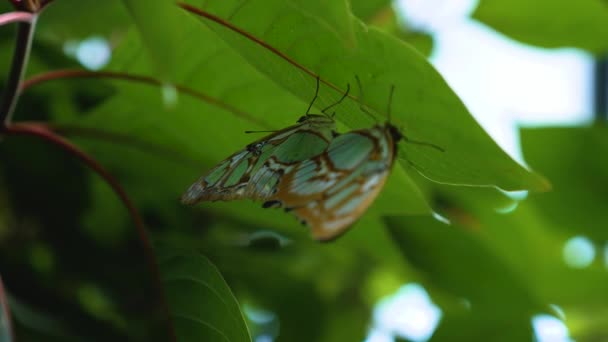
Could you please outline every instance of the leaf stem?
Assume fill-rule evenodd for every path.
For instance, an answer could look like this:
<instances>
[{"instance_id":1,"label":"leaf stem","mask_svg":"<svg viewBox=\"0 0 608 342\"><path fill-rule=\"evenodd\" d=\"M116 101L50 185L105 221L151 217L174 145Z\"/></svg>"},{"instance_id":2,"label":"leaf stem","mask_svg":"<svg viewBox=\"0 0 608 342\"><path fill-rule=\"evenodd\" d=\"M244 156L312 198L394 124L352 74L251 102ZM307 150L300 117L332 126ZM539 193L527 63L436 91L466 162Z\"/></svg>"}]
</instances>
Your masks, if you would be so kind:
<instances>
[{"instance_id":1,"label":"leaf stem","mask_svg":"<svg viewBox=\"0 0 608 342\"><path fill-rule=\"evenodd\" d=\"M105 71L91 71L76 69L62 69L39 74L25 80L21 86L21 92L37 84L52 80L72 78L107 78L132 81L153 85L163 85L161 81L148 76L139 75L119 72ZM232 113L262 127L270 128L268 124L239 109L206 94L184 86L178 85L174 87L180 92L198 99L210 104L216 106Z\"/></svg>"},{"instance_id":2,"label":"leaf stem","mask_svg":"<svg viewBox=\"0 0 608 342\"><path fill-rule=\"evenodd\" d=\"M319 78L321 82L337 91L341 94L345 94L345 91L332 83L322 79L314 72L271 45L256 37L252 34L215 15L186 3L178 2L178 6L189 12L208 19L237 33L268 50L282 59L291 64L305 73L315 78ZM348 94L349 98L358 102L358 99Z\"/></svg>"},{"instance_id":3,"label":"leaf stem","mask_svg":"<svg viewBox=\"0 0 608 342\"><path fill-rule=\"evenodd\" d=\"M0 125L7 126L10 122L20 94L20 84L26 69L30 52L37 19L37 14L32 14L30 22L19 22L17 30L16 43L11 67L0 107Z\"/></svg>"},{"instance_id":4,"label":"leaf stem","mask_svg":"<svg viewBox=\"0 0 608 342\"><path fill-rule=\"evenodd\" d=\"M8 135L23 135L36 137L55 145L75 156L106 181L123 203L127 209L134 223L148 263L149 268L154 278L160 304L166 319L171 341L176 341L176 337L170 314L169 307L162 286L162 282L158 265L154 252L151 241L142 219L138 211L128 196L126 192L114 177L100 164L85 152L64 138L51 131L46 125L37 123L23 123L8 124L3 131Z\"/></svg>"}]
</instances>

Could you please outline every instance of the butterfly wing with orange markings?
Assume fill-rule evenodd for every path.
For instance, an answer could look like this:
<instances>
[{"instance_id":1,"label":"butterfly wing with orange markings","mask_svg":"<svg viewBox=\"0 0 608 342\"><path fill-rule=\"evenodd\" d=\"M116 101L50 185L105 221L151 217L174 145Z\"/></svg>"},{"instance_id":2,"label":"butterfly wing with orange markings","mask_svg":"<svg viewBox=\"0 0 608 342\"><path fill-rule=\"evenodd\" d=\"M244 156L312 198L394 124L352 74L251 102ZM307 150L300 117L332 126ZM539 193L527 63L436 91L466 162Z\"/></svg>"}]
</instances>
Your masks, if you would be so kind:
<instances>
[{"instance_id":1,"label":"butterfly wing with orange markings","mask_svg":"<svg viewBox=\"0 0 608 342\"><path fill-rule=\"evenodd\" d=\"M325 152L315 157L300 162L283 175L278 191L266 202L266 206L279 206L291 211L304 224L310 227L314 238L323 241L332 240L344 233L368 208L380 192L389 174L396 155L396 147L401 135L395 127L388 123L367 129L352 131L338 136L331 141Z\"/></svg>"}]
</instances>

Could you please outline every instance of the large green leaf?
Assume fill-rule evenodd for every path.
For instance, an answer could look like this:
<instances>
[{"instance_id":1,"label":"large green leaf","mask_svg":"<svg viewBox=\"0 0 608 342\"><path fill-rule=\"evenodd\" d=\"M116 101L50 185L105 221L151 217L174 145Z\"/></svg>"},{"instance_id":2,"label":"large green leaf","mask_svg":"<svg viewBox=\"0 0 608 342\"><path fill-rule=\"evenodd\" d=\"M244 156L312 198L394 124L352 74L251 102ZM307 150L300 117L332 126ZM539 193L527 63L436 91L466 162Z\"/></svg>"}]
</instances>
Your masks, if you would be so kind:
<instances>
[{"instance_id":1,"label":"large green leaf","mask_svg":"<svg viewBox=\"0 0 608 342\"><path fill-rule=\"evenodd\" d=\"M261 135L243 135L244 130L278 129L294 123L306 110L307 104L279 87L249 65L211 31L189 15L181 24L188 33L176 53L181 57L176 82L205 93L241 111L236 114L221 107L181 93L175 105L170 107L164 105L158 88L139 84L115 83L116 94L84 116L63 120L77 125L121 134L131 137L121 144L93 143L87 140L78 141L116 173L121 174L121 182L142 206L157 204L167 209L169 203L177 205L176 198L205 171ZM388 182L386 190L371 209L372 213L424 214L429 212L426 202L415 185L402 170L396 169ZM148 75L154 70L136 34L130 34L116 51L110 69ZM298 226L295 219L285 219L285 214L274 210L265 211L257 206L245 205L252 210L245 210L241 215L268 227L268 218L274 222L270 227L286 227L291 230ZM238 205L205 204L200 206L215 211L219 214L232 212ZM150 147L136 148L138 139L160 145L158 151Z\"/></svg>"},{"instance_id":2,"label":"large green leaf","mask_svg":"<svg viewBox=\"0 0 608 342\"><path fill-rule=\"evenodd\" d=\"M557 229L565 231L575 231L579 234L590 236L596 242L601 243L608 239L608 232L605 228L605 220L608 209L608 181L608 161L605 157L608 153L608 129L604 126L575 128L547 128L522 130L522 142L525 158L533 166L549 176L554 186L553 192L533 198L549 222Z\"/></svg>"},{"instance_id":3,"label":"large green leaf","mask_svg":"<svg viewBox=\"0 0 608 342\"><path fill-rule=\"evenodd\" d=\"M478 340L488 338L495 331L501 331L500 336L494 336L502 341L525 340L531 336L530 318L535 313L542 310L541 306L516 272L489 248L481 242L474 232L467 231L461 226L449 226L431 218L403 218L391 217L386 220L391 233L402 252L420 271L426 278L430 286L444 290L469 303L470 309L465 311L446 312L446 320L440 327L435 337L436 340L445 340L449 337L458 340Z\"/></svg>"},{"instance_id":4,"label":"large green leaf","mask_svg":"<svg viewBox=\"0 0 608 342\"><path fill-rule=\"evenodd\" d=\"M605 38L608 34L608 4L601 0L576 1L562 0L539 0L535 1L519 0L506 1L494 0L481 0L473 15L477 19L505 34L523 42L544 47L578 47L599 54L606 52L608 48L608 43Z\"/></svg>"},{"instance_id":5,"label":"large green leaf","mask_svg":"<svg viewBox=\"0 0 608 342\"><path fill-rule=\"evenodd\" d=\"M331 87L321 86L320 97L316 104L321 108L335 102L346 90L347 83L353 85L352 95L336 108L337 118L351 127L367 127L376 121L359 109L361 104L376 109L380 120L384 120L391 86L396 87L392 106L392 122L401 127L408 138L432 143L443 147L444 152L424 146L404 143L400 143L400 155L403 166L412 163L429 178L445 183L501 187L508 190L523 189L543 190L548 186L543 179L519 166L497 146L472 118L462 103L432 66L416 51L392 37L354 19L355 46L331 33L319 18L309 17L303 8L314 1L295 7L284 5L270 5L262 1L248 1L245 11L238 1L209 2L205 9L255 36L290 58L290 63L238 34L206 19L202 19L212 27L255 67L283 87L304 100L311 98L315 88L315 79L307 72L312 71ZM361 79L364 96L356 88L355 75ZM272 14L281 11L281 17Z\"/></svg>"},{"instance_id":6,"label":"large green leaf","mask_svg":"<svg viewBox=\"0 0 608 342\"><path fill-rule=\"evenodd\" d=\"M230 342L251 341L247 327L236 300L219 272L209 260L199 253L192 251L167 249L159 251L159 260L163 285L170 307L171 315L176 332L179 341L225 341Z\"/></svg>"},{"instance_id":7,"label":"large green leaf","mask_svg":"<svg viewBox=\"0 0 608 342\"><path fill-rule=\"evenodd\" d=\"M184 19L184 15L177 9L174 2L169 0L159 0L155 1L139 0L123 0L141 34L142 39L149 53L149 55L162 79L166 81L171 81L175 75L175 71L180 63L178 54L176 53L185 33L182 29L184 27L179 23Z\"/></svg>"}]
</instances>

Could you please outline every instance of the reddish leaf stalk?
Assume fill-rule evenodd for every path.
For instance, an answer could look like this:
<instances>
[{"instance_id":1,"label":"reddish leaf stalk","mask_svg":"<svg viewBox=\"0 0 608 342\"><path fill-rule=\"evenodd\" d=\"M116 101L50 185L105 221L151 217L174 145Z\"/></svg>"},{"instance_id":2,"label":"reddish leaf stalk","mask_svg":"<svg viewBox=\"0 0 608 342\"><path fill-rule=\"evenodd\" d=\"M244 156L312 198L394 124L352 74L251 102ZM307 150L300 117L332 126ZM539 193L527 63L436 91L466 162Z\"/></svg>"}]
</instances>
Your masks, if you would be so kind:
<instances>
[{"instance_id":1,"label":"reddish leaf stalk","mask_svg":"<svg viewBox=\"0 0 608 342\"><path fill-rule=\"evenodd\" d=\"M16 12L12 12L1 14L0 15L0 26L11 23L16 22L21 22L30 23L33 19L34 15L28 12L20 11L14 11Z\"/></svg>"},{"instance_id":2,"label":"reddish leaf stalk","mask_svg":"<svg viewBox=\"0 0 608 342\"><path fill-rule=\"evenodd\" d=\"M153 85L162 85L162 81L146 76L119 72L105 71L90 71L74 69L62 69L36 75L24 81L21 87L21 92L37 84L52 80L72 78L107 78L132 81ZM230 105L210 96L187 87L179 85L174 85L178 91L230 112L251 122L262 127L270 128L268 124Z\"/></svg>"},{"instance_id":3,"label":"reddish leaf stalk","mask_svg":"<svg viewBox=\"0 0 608 342\"><path fill-rule=\"evenodd\" d=\"M2 310L2 316L4 320L0 320L0 329L4 328L7 329L10 341L15 341L14 331L13 331L11 315L6 293L2 279L0 275L0 310Z\"/></svg>"},{"instance_id":4,"label":"reddish leaf stalk","mask_svg":"<svg viewBox=\"0 0 608 342\"><path fill-rule=\"evenodd\" d=\"M51 131L46 125L37 123L16 123L5 126L4 133L8 135L24 135L36 137L55 145L72 154L83 162L96 173L106 181L124 204L134 222L140 240L144 249L149 268L155 280L156 289L159 296L160 304L167 320L170 336L172 341L176 341L175 333L170 314L169 308L162 287L162 282L159 268L152 245L143 221L138 211L122 187L114 177L101 165L85 152L64 138Z\"/></svg>"},{"instance_id":5,"label":"reddish leaf stalk","mask_svg":"<svg viewBox=\"0 0 608 342\"><path fill-rule=\"evenodd\" d=\"M318 75L306 67L271 45L256 37L252 34L244 30L217 16L186 3L178 2L178 5L187 11L202 17L206 18L239 34L268 50L297 68L314 78L318 78ZM339 92L343 95L344 90L325 80L319 78L321 82ZM356 101L357 99L348 94L348 97Z\"/></svg>"}]
</instances>

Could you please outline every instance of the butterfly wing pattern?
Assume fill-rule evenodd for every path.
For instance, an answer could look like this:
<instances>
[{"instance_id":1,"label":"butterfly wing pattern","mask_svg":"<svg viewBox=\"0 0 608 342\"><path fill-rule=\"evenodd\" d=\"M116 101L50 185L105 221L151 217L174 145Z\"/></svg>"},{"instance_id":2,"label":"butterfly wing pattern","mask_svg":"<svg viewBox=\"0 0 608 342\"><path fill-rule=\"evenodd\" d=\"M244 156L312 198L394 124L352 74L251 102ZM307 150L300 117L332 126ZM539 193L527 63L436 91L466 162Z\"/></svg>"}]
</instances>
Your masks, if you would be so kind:
<instances>
[{"instance_id":1,"label":"butterfly wing pattern","mask_svg":"<svg viewBox=\"0 0 608 342\"><path fill-rule=\"evenodd\" d=\"M183 204L192 204L202 201L212 201L221 200L226 201L240 199L267 200L275 193L281 176L285 172L285 168L299 161L308 159L321 153L326 149L335 132L335 122L326 116L309 114L301 118L295 125L288 127L247 145L245 149L237 152L220 163L203 176L196 182L182 195L181 200Z\"/></svg>"},{"instance_id":2,"label":"butterfly wing pattern","mask_svg":"<svg viewBox=\"0 0 608 342\"><path fill-rule=\"evenodd\" d=\"M283 207L292 212L304 224L310 227L314 238L321 241L328 241L336 238L346 231L366 210L378 195L384 184L394 162L398 142L402 137L398 129L387 123L366 129L352 131L338 136L332 140L325 152L313 158L303 161L283 175L278 191L266 205Z\"/></svg>"},{"instance_id":3,"label":"butterfly wing pattern","mask_svg":"<svg viewBox=\"0 0 608 342\"><path fill-rule=\"evenodd\" d=\"M320 241L332 240L344 233L366 210L378 195L384 184L394 162L398 142L402 137L398 129L388 123L367 129L356 130L338 135L335 131L335 122L331 118L320 115L307 115L298 120L297 124L276 132L250 144L244 149L237 152L213 168L190 187L181 198L183 203L192 204L202 201L248 199L264 201L264 207L280 207L291 212L304 224L310 227L313 237Z\"/></svg>"}]
</instances>

